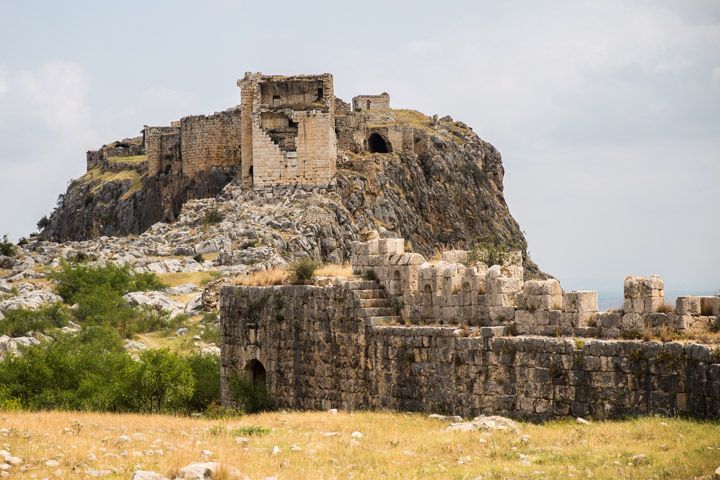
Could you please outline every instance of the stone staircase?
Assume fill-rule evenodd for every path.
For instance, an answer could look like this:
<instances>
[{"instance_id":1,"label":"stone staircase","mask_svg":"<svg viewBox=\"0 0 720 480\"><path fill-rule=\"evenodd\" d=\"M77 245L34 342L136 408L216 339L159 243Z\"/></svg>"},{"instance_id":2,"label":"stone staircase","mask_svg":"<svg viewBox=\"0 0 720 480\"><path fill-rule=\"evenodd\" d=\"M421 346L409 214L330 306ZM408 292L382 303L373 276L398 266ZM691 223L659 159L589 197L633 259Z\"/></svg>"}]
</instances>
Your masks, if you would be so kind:
<instances>
[{"instance_id":1,"label":"stone staircase","mask_svg":"<svg viewBox=\"0 0 720 480\"><path fill-rule=\"evenodd\" d=\"M400 325L400 318L396 313L385 290L376 281L372 280L353 279L344 282L343 286L348 289L351 290L359 306L358 311L358 316L365 319L366 326L389 325Z\"/></svg>"}]
</instances>

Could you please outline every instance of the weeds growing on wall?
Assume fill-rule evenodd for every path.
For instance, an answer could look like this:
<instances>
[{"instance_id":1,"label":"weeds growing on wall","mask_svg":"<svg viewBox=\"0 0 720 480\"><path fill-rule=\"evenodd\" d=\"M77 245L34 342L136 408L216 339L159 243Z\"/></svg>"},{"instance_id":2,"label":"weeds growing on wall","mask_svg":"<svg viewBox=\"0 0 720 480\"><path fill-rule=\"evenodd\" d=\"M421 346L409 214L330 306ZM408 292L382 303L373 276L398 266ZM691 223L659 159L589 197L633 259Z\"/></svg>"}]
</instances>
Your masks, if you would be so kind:
<instances>
[{"instance_id":1,"label":"weeds growing on wall","mask_svg":"<svg viewBox=\"0 0 720 480\"><path fill-rule=\"evenodd\" d=\"M289 265L288 270L292 283L297 284L304 284L308 283L313 279L315 272L321 265L321 263L313 259L305 257L295 261Z\"/></svg>"}]
</instances>

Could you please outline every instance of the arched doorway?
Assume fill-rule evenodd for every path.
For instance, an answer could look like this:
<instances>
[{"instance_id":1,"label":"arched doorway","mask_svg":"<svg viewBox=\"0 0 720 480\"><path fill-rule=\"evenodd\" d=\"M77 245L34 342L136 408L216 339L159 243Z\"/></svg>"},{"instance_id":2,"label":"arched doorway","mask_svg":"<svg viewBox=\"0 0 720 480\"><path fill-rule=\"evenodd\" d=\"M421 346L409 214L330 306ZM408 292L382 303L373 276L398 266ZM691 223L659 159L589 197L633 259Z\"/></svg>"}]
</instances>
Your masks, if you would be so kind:
<instances>
[{"instance_id":1,"label":"arched doorway","mask_svg":"<svg viewBox=\"0 0 720 480\"><path fill-rule=\"evenodd\" d=\"M368 148L371 153L389 153L390 149L386 141L380 134L376 133L372 133L368 138Z\"/></svg>"},{"instance_id":2,"label":"arched doorway","mask_svg":"<svg viewBox=\"0 0 720 480\"><path fill-rule=\"evenodd\" d=\"M254 385L260 385L264 387L266 386L266 369L260 361L253 359L248 362L245 367L245 375L248 380L251 380Z\"/></svg>"}]
</instances>

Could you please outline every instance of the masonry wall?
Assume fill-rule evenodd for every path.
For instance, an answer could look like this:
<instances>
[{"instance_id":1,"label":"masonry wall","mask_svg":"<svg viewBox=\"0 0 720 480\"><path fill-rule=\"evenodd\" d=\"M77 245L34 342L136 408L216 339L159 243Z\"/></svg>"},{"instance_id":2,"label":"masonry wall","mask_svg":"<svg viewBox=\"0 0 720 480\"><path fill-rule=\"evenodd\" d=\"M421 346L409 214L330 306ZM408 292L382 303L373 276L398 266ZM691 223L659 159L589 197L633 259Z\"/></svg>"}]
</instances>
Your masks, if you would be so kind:
<instances>
[{"instance_id":1,"label":"masonry wall","mask_svg":"<svg viewBox=\"0 0 720 480\"><path fill-rule=\"evenodd\" d=\"M364 325L355 319L354 312L356 306L351 292L345 289L307 286L279 286L275 287L226 287L222 290L220 305L223 320L221 326L223 332L221 373L223 402L230 403L228 381L234 372L243 373L244 366L252 359L258 359L267 369L268 387L276 404L284 408L311 409L325 409L333 407L359 408L358 399L363 396L365 382L362 374L364 359Z\"/></svg>"},{"instance_id":2,"label":"masonry wall","mask_svg":"<svg viewBox=\"0 0 720 480\"><path fill-rule=\"evenodd\" d=\"M487 327L468 337L465 330L452 327L411 326L366 326L350 290L337 286L286 286L278 287L224 287L221 296L222 365L221 370L223 401L231 404L227 382L234 372L241 372L252 359L260 360L267 370L267 387L279 408L321 409L334 407L351 409L380 408L457 414L469 417L483 413L540 419L569 415L601 418L658 413L720 418L720 352L695 344L519 336L493 337L494 329Z\"/></svg>"},{"instance_id":3,"label":"masonry wall","mask_svg":"<svg viewBox=\"0 0 720 480\"><path fill-rule=\"evenodd\" d=\"M183 163L183 171L188 177L193 178L200 172L209 170L214 167L231 168L241 165L241 140L240 113L239 109L232 109L227 111L208 116L191 116L183 118L180 124L181 148Z\"/></svg>"}]
</instances>

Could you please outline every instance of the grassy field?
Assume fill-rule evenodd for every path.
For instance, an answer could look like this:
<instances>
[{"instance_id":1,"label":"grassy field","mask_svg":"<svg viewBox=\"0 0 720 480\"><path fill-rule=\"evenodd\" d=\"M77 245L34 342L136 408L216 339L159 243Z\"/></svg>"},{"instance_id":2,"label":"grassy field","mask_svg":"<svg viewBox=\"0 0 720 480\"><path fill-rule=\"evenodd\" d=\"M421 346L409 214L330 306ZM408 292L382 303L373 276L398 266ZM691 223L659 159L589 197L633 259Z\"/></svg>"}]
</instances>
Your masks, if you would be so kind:
<instances>
[{"instance_id":1,"label":"grassy field","mask_svg":"<svg viewBox=\"0 0 720 480\"><path fill-rule=\"evenodd\" d=\"M279 479L352 478L372 478L501 479L510 478L675 479L710 478L720 463L720 424L663 418L649 418L616 422L594 422L589 425L579 425L570 420L539 425L522 424L519 432L445 432L446 424L420 414L384 413L273 412L219 421L182 417L45 412L41 413L0 413L1 446L23 460L23 465L12 467L11 478L82 478L100 470L113 471L103 478L130 478L136 468L168 474L189 463L207 460L217 461L236 468L256 480L275 475Z\"/></svg>"}]
</instances>

